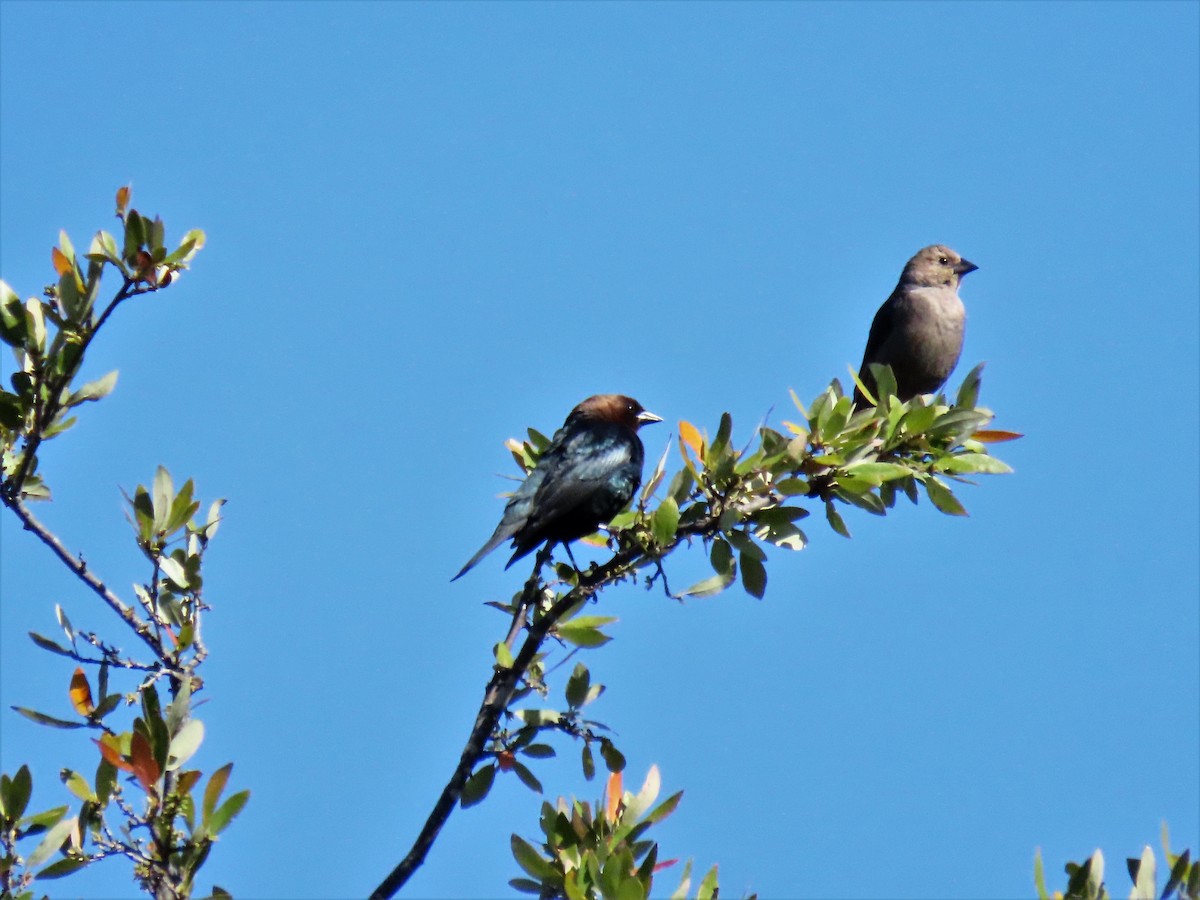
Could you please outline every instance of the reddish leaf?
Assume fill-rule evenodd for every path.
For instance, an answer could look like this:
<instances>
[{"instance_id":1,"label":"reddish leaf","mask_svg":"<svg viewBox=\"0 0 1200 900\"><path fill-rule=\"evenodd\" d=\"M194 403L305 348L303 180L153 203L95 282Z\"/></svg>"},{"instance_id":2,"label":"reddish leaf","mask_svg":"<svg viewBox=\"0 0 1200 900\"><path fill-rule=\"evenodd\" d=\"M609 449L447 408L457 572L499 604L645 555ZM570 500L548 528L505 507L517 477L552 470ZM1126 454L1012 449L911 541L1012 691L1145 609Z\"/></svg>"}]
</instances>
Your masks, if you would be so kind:
<instances>
[{"instance_id":1,"label":"reddish leaf","mask_svg":"<svg viewBox=\"0 0 1200 900\"><path fill-rule=\"evenodd\" d=\"M117 739L111 735L106 735L102 738L93 741L98 747L103 758L119 770L132 772L133 768L121 755L119 749L116 745Z\"/></svg>"},{"instance_id":2,"label":"reddish leaf","mask_svg":"<svg viewBox=\"0 0 1200 900\"><path fill-rule=\"evenodd\" d=\"M973 433L972 438L983 443L998 443L1015 440L1022 438L1024 435L1020 433L998 430L981 430Z\"/></svg>"},{"instance_id":3,"label":"reddish leaf","mask_svg":"<svg viewBox=\"0 0 1200 900\"><path fill-rule=\"evenodd\" d=\"M147 795L152 793L161 773L149 742L143 734L135 731L132 737L130 760L133 773Z\"/></svg>"},{"instance_id":4,"label":"reddish leaf","mask_svg":"<svg viewBox=\"0 0 1200 900\"><path fill-rule=\"evenodd\" d=\"M126 185L118 189L116 193L116 200L117 216L123 216L128 206L130 198L131 190L130 186Z\"/></svg>"},{"instance_id":5,"label":"reddish leaf","mask_svg":"<svg viewBox=\"0 0 1200 900\"><path fill-rule=\"evenodd\" d=\"M501 771L507 772L512 770L514 766L514 756L512 752L504 749L496 754L497 762Z\"/></svg>"}]
</instances>

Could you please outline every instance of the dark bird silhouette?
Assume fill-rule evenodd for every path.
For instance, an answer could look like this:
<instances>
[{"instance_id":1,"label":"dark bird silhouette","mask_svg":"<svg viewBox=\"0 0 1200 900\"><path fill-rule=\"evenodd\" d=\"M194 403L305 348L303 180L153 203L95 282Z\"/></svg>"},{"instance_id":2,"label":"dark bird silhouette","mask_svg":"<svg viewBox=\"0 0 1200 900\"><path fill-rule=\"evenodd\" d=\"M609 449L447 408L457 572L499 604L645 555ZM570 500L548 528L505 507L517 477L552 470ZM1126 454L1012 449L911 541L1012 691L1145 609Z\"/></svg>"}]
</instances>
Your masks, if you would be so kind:
<instances>
[{"instance_id":1,"label":"dark bird silhouette","mask_svg":"<svg viewBox=\"0 0 1200 900\"><path fill-rule=\"evenodd\" d=\"M890 365L895 377L898 399L907 401L918 395L938 391L945 383L958 361L962 349L965 324L965 308L957 293L961 277L979 268L942 244L923 248L908 261L894 290L877 312L871 326L858 378L874 395L878 391L869 367L870 363ZM854 401L859 408L866 404L865 395L856 387Z\"/></svg>"},{"instance_id":2,"label":"dark bird silhouette","mask_svg":"<svg viewBox=\"0 0 1200 900\"><path fill-rule=\"evenodd\" d=\"M645 451L636 431L641 425L663 421L628 396L609 394L589 397L573 409L519 489L509 499L500 522L492 536L452 580L457 580L496 547L511 538L514 552L506 568L544 542L564 544L591 533L622 510L640 486Z\"/></svg>"}]
</instances>

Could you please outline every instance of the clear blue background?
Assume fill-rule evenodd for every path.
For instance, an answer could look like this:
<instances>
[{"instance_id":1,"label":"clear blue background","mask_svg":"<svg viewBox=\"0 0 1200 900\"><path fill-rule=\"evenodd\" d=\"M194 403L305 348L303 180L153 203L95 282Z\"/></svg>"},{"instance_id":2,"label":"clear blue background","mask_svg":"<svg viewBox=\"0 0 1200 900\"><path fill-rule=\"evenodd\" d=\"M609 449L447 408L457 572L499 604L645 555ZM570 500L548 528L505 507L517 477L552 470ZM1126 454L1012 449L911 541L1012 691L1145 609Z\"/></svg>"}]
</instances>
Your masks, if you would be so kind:
<instances>
[{"instance_id":1,"label":"clear blue background","mask_svg":"<svg viewBox=\"0 0 1200 900\"><path fill-rule=\"evenodd\" d=\"M653 460L684 418L710 430L728 409L743 440L762 417L790 418L788 387L808 400L859 360L870 318L918 247L944 241L981 266L962 288L970 318L961 375L986 359L983 402L1025 440L996 448L1017 472L963 490L968 520L906 505L884 520L850 513L851 542L812 519L807 551L772 553L765 602L735 591L684 605L628 585L603 595L596 612L619 616L613 644L583 657L609 689L594 711L617 730L635 788L653 762L685 801L659 834L663 854L716 863L729 897L1031 897L1035 847L1060 888L1062 863L1104 847L1115 894L1129 890L1122 864L1170 822L1174 845L1200 849L1197 411L1199 8L1195 3L783 4L0 4L0 261L3 277L26 297L52 279L49 251L64 227L79 246L112 220L113 190L132 181L136 208L165 217L171 237L202 226L210 243L177 286L122 308L96 346L86 375L121 369L117 391L42 455L56 500L38 512L118 590L146 576L123 520L119 489L149 482L158 463L230 503L208 562L206 772L230 760L253 801L215 850L204 876L247 898L364 896L405 852L459 756L506 622L481 602L507 598L528 572L494 556L455 584L447 580L493 530L513 466L501 442L531 425L549 433L589 393L627 391L668 421L643 432ZM51 604L61 602L78 625L118 634L117 622L8 516L2 517L0 762L6 771L32 759L41 806L58 803L57 766L95 769L80 735L35 727L8 709L17 703L67 715L70 663L34 649L25 632L56 633ZM539 798L508 776L481 807L456 813L407 893L417 897L496 897L519 872L508 851L510 831L535 836ZM54 888L85 897L130 895L127 868L116 862ZM550 794L597 796L568 745L561 761L536 767ZM707 571L696 547L668 562L677 589Z\"/></svg>"}]
</instances>

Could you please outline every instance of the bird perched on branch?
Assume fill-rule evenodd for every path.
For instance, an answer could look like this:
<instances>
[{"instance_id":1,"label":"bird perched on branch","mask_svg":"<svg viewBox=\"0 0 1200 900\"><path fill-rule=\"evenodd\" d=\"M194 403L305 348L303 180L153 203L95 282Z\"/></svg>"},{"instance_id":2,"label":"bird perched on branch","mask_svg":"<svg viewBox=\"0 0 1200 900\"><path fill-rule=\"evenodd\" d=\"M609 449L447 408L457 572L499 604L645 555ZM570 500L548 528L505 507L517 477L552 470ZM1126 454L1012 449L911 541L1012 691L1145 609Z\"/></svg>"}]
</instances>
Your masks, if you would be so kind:
<instances>
[{"instance_id":1,"label":"bird perched on branch","mask_svg":"<svg viewBox=\"0 0 1200 900\"><path fill-rule=\"evenodd\" d=\"M619 394L593 395L576 406L556 433L531 472L507 504L494 534L452 580L457 580L496 547L511 538L514 552L506 568L545 542L564 544L593 532L623 509L640 485L645 451L636 430L641 426L663 420L643 408L636 400Z\"/></svg>"},{"instance_id":2,"label":"bird perched on branch","mask_svg":"<svg viewBox=\"0 0 1200 900\"><path fill-rule=\"evenodd\" d=\"M979 268L943 244L923 248L908 261L894 290L877 312L871 326L858 379L874 394L878 392L870 369L870 363L890 365L895 377L898 399L907 401L920 394L935 392L943 386L957 363L962 349L965 323L965 309L957 291L961 277ZM865 396L856 387L854 401L860 407L866 404Z\"/></svg>"}]
</instances>

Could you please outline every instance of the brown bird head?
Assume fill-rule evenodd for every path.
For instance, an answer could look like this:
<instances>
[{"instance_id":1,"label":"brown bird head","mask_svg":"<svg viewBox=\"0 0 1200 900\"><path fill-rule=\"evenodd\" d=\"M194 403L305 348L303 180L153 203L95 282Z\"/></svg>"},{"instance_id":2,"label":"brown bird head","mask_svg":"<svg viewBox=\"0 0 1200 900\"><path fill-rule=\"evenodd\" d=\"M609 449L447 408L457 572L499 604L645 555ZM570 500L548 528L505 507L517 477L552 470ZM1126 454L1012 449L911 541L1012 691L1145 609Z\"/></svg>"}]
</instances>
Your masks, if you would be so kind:
<instances>
[{"instance_id":1,"label":"brown bird head","mask_svg":"<svg viewBox=\"0 0 1200 900\"><path fill-rule=\"evenodd\" d=\"M637 431L640 426L662 421L661 417L645 410L639 402L627 396L615 394L603 394L589 397L574 408L566 420L565 427L584 421L605 421L623 425L633 431Z\"/></svg>"},{"instance_id":2,"label":"brown bird head","mask_svg":"<svg viewBox=\"0 0 1200 900\"><path fill-rule=\"evenodd\" d=\"M936 287L947 286L956 289L962 276L978 269L976 265L964 259L953 250L943 245L933 245L924 248L911 258L904 268L899 284L922 287Z\"/></svg>"}]
</instances>

